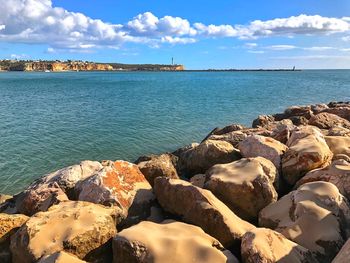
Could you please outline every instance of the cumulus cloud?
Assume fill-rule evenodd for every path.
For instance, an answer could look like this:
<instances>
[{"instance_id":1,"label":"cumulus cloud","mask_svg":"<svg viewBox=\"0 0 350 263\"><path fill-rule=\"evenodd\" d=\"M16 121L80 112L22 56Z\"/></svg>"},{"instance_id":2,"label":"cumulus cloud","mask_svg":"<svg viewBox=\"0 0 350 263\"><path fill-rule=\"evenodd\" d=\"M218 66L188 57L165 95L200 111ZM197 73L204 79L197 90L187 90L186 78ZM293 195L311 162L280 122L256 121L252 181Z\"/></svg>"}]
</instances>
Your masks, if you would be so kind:
<instances>
[{"instance_id":1,"label":"cumulus cloud","mask_svg":"<svg viewBox=\"0 0 350 263\"><path fill-rule=\"evenodd\" d=\"M328 34L350 31L350 17L337 18L325 17L317 15L312 16L304 15L294 16L287 18L278 18L265 21L257 20L245 25L207 25L199 22L193 23L184 18L171 16L158 17L150 12L137 15L128 22L117 24L110 23L97 19L93 19L81 13L71 12L60 7L54 7L51 0L0 0L0 41L15 43L43 43L56 50L66 49L71 50L88 50L103 47L119 48L123 43L130 42L145 44L153 47L157 47L162 44L190 44L204 38L217 38L222 37L244 39L254 39L262 37L303 35Z\"/></svg>"}]
</instances>

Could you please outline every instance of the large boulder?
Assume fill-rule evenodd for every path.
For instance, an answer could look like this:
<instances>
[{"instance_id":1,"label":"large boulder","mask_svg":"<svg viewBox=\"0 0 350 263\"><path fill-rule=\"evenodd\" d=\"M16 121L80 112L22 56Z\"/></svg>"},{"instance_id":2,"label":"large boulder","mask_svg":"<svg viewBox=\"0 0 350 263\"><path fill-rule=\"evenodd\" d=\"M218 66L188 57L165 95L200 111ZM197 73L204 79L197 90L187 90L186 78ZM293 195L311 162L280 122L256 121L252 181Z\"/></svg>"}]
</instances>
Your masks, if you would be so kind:
<instances>
[{"instance_id":1,"label":"large boulder","mask_svg":"<svg viewBox=\"0 0 350 263\"><path fill-rule=\"evenodd\" d=\"M254 119L252 125L253 128L263 128L270 125L270 123L274 122L275 120L275 118L271 115L259 115L258 118Z\"/></svg>"},{"instance_id":2,"label":"large boulder","mask_svg":"<svg viewBox=\"0 0 350 263\"><path fill-rule=\"evenodd\" d=\"M338 116L349 121L350 121L350 105L343 105L341 106L331 107L327 109L326 109L322 112L325 112L337 115Z\"/></svg>"},{"instance_id":3,"label":"large boulder","mask_svg":"<svg viewBox=\"0 0 350 263\"><path fill-rule=\"evenodd\" d=\"M335 185L339 189L340 193L346 197L350 200L350 163L344 160L336 160L331 163L331 165L324 168L318 169L313 170L309 172L296 183L296 188L304 184L309 182L322 181L329 182Z\"/></svg>"},{"instance_id":4,"label":"large boulder","mask_svg":"<svg viewBox=\"0 0 350 263\"><path fill-rule=\"evenodd\" d=\"M325 136L325 141L326 139L327 144L332 152L334 156L334 159L338 159L343 157L344 156L348 156L346 157L350 158L350 137L338 136Z\"/></svg>"},{"instance_id":5,"label":"large boulder","mask_svg":"<svg viewBox=\"0 0 350 263\"><path fill-rule=\"evenodd\" d=\"M258 135L253 135L248 137L244 140L238 144L238 148L240 151L242 156L247 158L250 157L256 157L260 156L265 158L271 161L275 165L277 169L281 169L281 158L288 148L287 146L272 138Z\"/></svg>"},{"instance_id":6,"label":"large boulder","mask_svg":"<svg viewBox=\"0 0 350 263\"><path fill-rule=\"evenodd\" d=\"M47 212L40 212L31 217L11 238L11 250L13 257L13 262L20 263L24 263L35 262L43 257L51 255L57 252L64 251L73 254L79 258L89 261L93 261L97 258L102 258L104 254L109 254L110 245L108 241L116 234L116 223L113 216L114 210L103 206L87 202L67 201L51 207Z\"/></svg>"},{"instance_id":7,"label":"large boulder","mask_svg":"<svg viewBox=\"0 0 350 263\"><path fill-rule=\"evenodd\" d=\"M346 128L350 128L350 122L334 114L329 113L325 112L323 112L316 115L313 115L309 120L309 125L312 125L317 127L321 129L329 129L333 127L337 127L338 126Z\"/></svg>"},{"instance_id":8,"label":"large boulder","mask_svg":"<svg viewBox=\"0 0 350 263\"><path fill-rule=\"evenodd\" d=\"M350 258L350 240L349 238L345 244L344 244L342 248L337 255L333 260L332 263L348 263Z\"/></svg>"},{"instance_id":9,"label":"large boulder","mask_svg":"<svg viewBox=\"0 0 350 263\"><path fill-rule=\"evenodd\" d=\"M226 248L238 244L245 232L255 227L254 226L236 216L228 207L213 195L210 191L202 189L191 184L192 183L177 179L170 179L162 177L158 177L155 181L154 190L160 204L164 210L179 217L185 222L196 225L202 228L205 232L219 240Z\"/></svg>"},{"instance_id":10,"label":"large boulder","mask_svg":"<svg viewBox=\"0 0 350 263\"><path fill-rule=\"evenodd\" d=\"M250 221L256 221L259 211L271 203L277 201L278 195L273 185L278 179L278 172L272 162L262 157L257 157L255 158L246 158L227 164L216 165L207 171L206 175L207 179L204 187L209 190L232 210L235 214L244 219Z\"/></svg>"},{"instance_id":11,"label":"large boulder","mask_svg":"<svg viewBox=\"0 0 350 263\"><path fill-rule=\"evenodd\" d=\"M291 119L295 125L299 125L299 123L295 123L296 120L300 120L303 119L307 120L310 119L313 113L310 105L306 106L292 106L288 108L281 114L275 114L273 115L274 119L278 121L280 120L287 119Z\"/></svg>"},{"instance_id":12,"label":"large boulder","mask_svg":"<svg viewBox=\"0 0 350 263\"><path fill-rule=\"evenodd\" d=\"M62 252L57 252L49 256L45 257L38 261L38 263L86 263L86 261L82 260L71 254L61 251Z\"/></svg>"},{"instance_id":13,"label":"large boulder","mask_svg":"<svg viewBox=\"0 0 350 263\"><path fill-rule=\"evenodd\" d=\"M341 248L345 241L349 237L350 229L350 211L346 198L341 195L335 185L327 182L314 182L304 184L296 190L289 193L276 202L269 205L260 212L259 221L259 225L265 227L273 229L282 234L287 238L310 250L320 262L330 262Z\"/></svg>"},{"instance_id":14,"label":"large boulder","mask_svg":"<svg viewBox=\"0 0 350 263\"><path fill-rule=\"evenodd\" d=\"M317 263L312 254L309 250L291 241L286 238L281 234L270 229L264 228L256 228L246 233L243 237L241 247L241 251L243 262L248 263L313 263Z\"/></svg>"},{"instance_id":15,"label":"large boulder","mask_svg":"<svg viewBox=\"0 0 350 263\"><path fill-rule=\"evenodd\" d=\"M24 215L16 214L17 215L1 214L0 212L0 262L5 263L11 263L11 255L9 245L10 247L10 239L13 234L28 220L28 217Z\"/></svg>"},{"instance_id":16,"label":"large boulder","mask_svg":"<svg viewBox=\"0 0 350 263\"><path fill-rule=\"evenodd\" d=\"M179 178L176 169L174 165L177 161L177 157L171 154L162 154L158 156L154 155L149 156L140 158L135 162L138 166L138 167L149 183L150 183L152 187L154 183L154 179L159 176L167 177L177 179Z\"/></svg>"},{"instance_id":17,"label":"large boulder","mask_svg":"<svg viewBox=\"0 0 350 263\"><path fill-rule=\"evenodd\" d=\"M286 144L290 137L292 132L296 127L291 120L287 119L285 119L283 120L274 122L271 126L271 133L269 136L280 142L284 144Z\"/></svg>"},{"instance_id":18,"label":"large boulder","mask_svg":"<svg viewBox=\"0 0 350 263\"><path fill-rule=\"evenodd\" d=\"M130 221L128 224L136 223L144 219L149 216L151 207L155 199L151 186L136 165L125 161L104 162L104 167L94 175L76 184L75 190L80 201L84 201L116 207L116 213Z\"/></svg>"},{"instance_id":19,"label":"large boulder","mask_svg":"<svg viewBox=\"0 0 350 263\"><path fill-rule=\"evenodd\" d=\"M165 262L182 263L198 262L206 263L217 262L238 263L238 260L215 239L204 232L201 228L180 222L172 221L165 221L160 224L144 221L132 227L119 232L113 240L113 250L114 258L113 263L136 262Z\"/></svg>"},{"instance_id":20,"label":"large boulder","mask_svg":"<svg viewBox=\"0 0 350 263\"><path fill-rule=\"evenodd\" d=\"M210 140L206 140L200 144L196 147L190 149L182 153L179 157L178 166L178 170L180 171L180 175L188 176L189 177L196 174L200 173L204 173L212 166L216 164L223 163L227 163L231 162L240 158L239 151L233 147L230 143L223 141Z\"/></svg>"},{"instance_id":21,"label":"large boulder","mask_svg":"<svg viewBox=\"0 0 350 263\"><path fill-rule=\"evenodd\" d=\"M341 136L350 137L350 129L348 129L343 127L335 126L337 127L333 127L328 130L327 131L325 135L330 136Z\"/></svg>"},{"instance_id":22,"label":"large boulder","mask_svg":"<svg viewBox=\"0 0 350 263\"><path fill-rule=\"evenodd\" d=\"M309 171L327 166L331 162L333 155L326 142L323 135L318 128L311 126L302 126L295 129L287 143L288 149L282 157L282 173L285 181L291 185L293 185L303 176Z\"/></svg>"}]
</instances>

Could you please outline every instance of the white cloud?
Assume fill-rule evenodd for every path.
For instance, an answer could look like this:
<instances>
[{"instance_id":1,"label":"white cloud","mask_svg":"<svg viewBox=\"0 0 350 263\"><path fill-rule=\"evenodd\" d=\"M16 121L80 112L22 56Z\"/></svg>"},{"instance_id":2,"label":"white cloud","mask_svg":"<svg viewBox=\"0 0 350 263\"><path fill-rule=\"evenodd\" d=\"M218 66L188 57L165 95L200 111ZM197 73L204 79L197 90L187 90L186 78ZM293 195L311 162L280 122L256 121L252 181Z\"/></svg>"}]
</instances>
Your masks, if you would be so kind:
<instances>
[{"instance_id":1,"label":"white cloud","mask_svg":"<svg viewBox=\"0 0 350 263\"><path fill-rule=\"evenodd\" d=\"M323 46L315 46L313 47L307 47L303 48L304 50L313 51L324 51L337 49L333 47Z\"/></svg>"},{"instance_id":2,"label":"white cloud","mask_svg":"<svg viewBox=\"0 0 350 263\"><path fill-rule=\"evenodd\" d=\"M271 50L280 51L289 50L296 49L297 47L293 45L270 45L272 46L267 46L264 48Z\"/></svg>"},{"instance_id":3,"label":"white cloud","mask_svg":"<svg viewBox=\"0 0 350 263\"><path fill-rule=\"evenodd\" d=\"M256 20L246 25L206 25L202 23L191 23L185 18L169 16L158 17L150 12L139 14L129 21L121 24L113 24L97 19L93 19L81 13L71 12L59 7L54 7L51 0L0 0L0 41L14 43L38 43L47 44L55 50L87 50L103 47L119 48L124 42L132 42L157 47L163 43L180 44L190 44L204 38L211 38L226 37L242 39L253 39L261 37L281 36L288 37L299 35L330 34L340 32L350 32L350 17L337 18L325 17L317 15L312 16L302 15L285 18L278 18L266 21ZM247 43L247 48L255 48L254 43ZM278 47L274 50L285 50L289 48ZM349 37L343 37L344 42Z\"/></svg>"},{"instance_id":4,"label":"white cloud","mask_svg":"<svg viewBox=\"0 0 350 263\"><path fill-rule=\"evenodd\" d=\"M20 59L25 59L29 58L29 56L25 54L11 54L10 57L11 59L22 60Z\"/></svg>"},{"instance_id":5,"label":"white cloud","mask_svg":"<svg viewBox=\"0 0 350 263\"><path fill-rule=\"evenodd\" d=\"M265 52L266 51L258 50L248 50L248 53L259 54L264 54Z\"/></svg>"},{"instance_id":6,"label":"white cloud","mask_svg":"<svg viewBox=\"0 0 350 263\"><path fill-rule=\"evenodd\" d=\"M254 48L255 48L259 45L256 43L245 43L244 46L249 49Z\"/></svg>"},{"instance_id":7,"label":"white cloud","mask_svg":"<svg viewBox=\"0 0 350 263\"><path fill-rule=\"evenodd\" d=\"M342 37L342 40L346 42L350 42L350 36L344 36L346 37Z\"/></svg>"}]
</instances>

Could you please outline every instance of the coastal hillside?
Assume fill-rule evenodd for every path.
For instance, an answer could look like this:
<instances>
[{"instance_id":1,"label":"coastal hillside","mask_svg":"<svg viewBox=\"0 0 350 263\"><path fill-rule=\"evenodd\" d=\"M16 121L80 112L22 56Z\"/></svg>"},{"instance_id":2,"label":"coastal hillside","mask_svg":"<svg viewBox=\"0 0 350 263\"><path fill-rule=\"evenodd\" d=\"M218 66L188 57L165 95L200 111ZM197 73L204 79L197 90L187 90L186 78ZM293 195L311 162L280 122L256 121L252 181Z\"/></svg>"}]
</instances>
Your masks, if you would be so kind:
<instances>
[{"instance_id":1,"label":"coastal hillside","mask_svg":"<svg viewBox=\"0 0 350 263\"><path fill-rule=\"evenodd\" d=\"M304 263L349 263L350 238L350 102L330 102L332 103L289 107L284 112L271 115L260 115L252 123L251 127L235 124L213 129L200 143L193 143L173 151L156 155L141 156L133 163L121 160L86 161L55 171L37 179L16 195L0 195L0 262L8 263L57 262L130 263L135 262L214 263L275 263L279 262Z\"/></svg>"},{"instance_id":2,"label":"coastal hillside","mask_svg":"<svg viewBox=\"0 0 350 263\"><path fill-rule=\"evenodd\" d=\"M36 71L50 71L54 72L73 71L180 71L184 70L184 65L171 65L149 64L134 64L106 63L98 63L83 61L40 61L29 61L7 60L2 60L0 63L0 71L25 71L29 72Z\"/></svg>"}]
</instances>

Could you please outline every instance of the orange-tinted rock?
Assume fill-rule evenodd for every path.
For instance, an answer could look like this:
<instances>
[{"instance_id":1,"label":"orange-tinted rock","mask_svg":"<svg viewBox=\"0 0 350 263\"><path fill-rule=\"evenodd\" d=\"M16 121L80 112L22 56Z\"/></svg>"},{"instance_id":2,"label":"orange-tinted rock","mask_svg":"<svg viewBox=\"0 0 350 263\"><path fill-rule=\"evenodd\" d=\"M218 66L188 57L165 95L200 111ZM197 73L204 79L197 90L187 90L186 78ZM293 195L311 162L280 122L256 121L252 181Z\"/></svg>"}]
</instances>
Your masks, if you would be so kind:
<instances>
[{"instance_id":1,"label":"orange-tinted rock","mask_svg":"<svg viewBox=\"0 0 350 263\"><path fill-rule=\"evenodd\" d=\"M334 156L334 159L339 159L344 155L350 158L350 137L338 136L325 136L325 141L326 139L327 144L332 152Z\"/></svg>"},{"instance_id":2,"label":"orange-tinted rock","mask_svg":"<svg viewBox=\"0 0 350 263\"><path fill-rule=\"evenodd\" d=\"M332 107L328 109L326 109L322 112L325 112L337 115L338 116L349 121L350 121L350 105L347 106L343 105L342 106Z\"/></svg>"},{"instance_id":3,"label":"orange-tinted rock","mask_svg":"<svg viewBox=\"0 0 350 263\"><path fill-rule=\"evenodd\" d=\"M86 261L84 261L78 258L71 254L61 251L62 252L57 252L49 256L45 257L38 261L38 263L86 263Z\"/></svg>"},{"instance_id":4,"label":"orange-tinted rock","mask_svg":"<svg viewBox=\"0 0 350 263\"><path fill-rule=\"evenodd\" d=\"M334 114L329 113L325 112L323 112L316 115L313 115L309 120L309 125L312 125L317 127L321 129L330 129L330 128L338 126L346 128L350 128L350 122Z\"/></svg>"}]
</instances>

